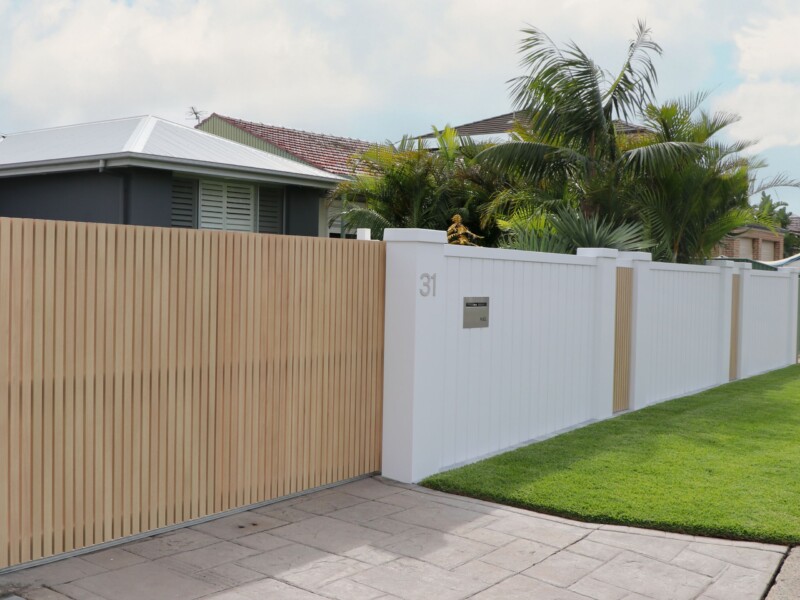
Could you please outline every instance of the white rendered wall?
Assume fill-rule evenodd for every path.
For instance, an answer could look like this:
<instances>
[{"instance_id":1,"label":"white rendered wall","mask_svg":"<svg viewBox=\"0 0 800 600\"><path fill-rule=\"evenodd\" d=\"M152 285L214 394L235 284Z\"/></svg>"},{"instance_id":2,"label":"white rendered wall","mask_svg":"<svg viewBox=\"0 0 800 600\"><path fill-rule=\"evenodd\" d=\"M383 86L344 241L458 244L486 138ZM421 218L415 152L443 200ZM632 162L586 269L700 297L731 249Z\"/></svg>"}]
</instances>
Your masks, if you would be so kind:
<instances>
[{"instance_id":1,"label":"white rendered wall","mask_svg":"<svg viewBox=\"0 0 800 600\"><path fill-rule=\"evenodd\" d=\"M582 257L446 245L444 233L410 229L386 231L387 255L383 451L383 475L403 481L416 481L445 469L582 423L611 416L613 377L614 306L617 250L584 249ZM466 296L489 296L489 327L466 330L463 326L463 303Z\"/></svg>"},{"instance_id":2,"label":"white rendered wall","mask_svg":"<svg viewBox=\"0 0 800 600\"><path fill-rule=\"evenodd\" d=\"M789 271L779 272L753 271L743 273L741 296L740 352L739 375L743 378L796 363L797 275Z\"/></svg>"},{"instance_id":3,"label":"white rendered wall","mask_svg":"<svg viewBox=\"0 0 800 600\"><path fill-rule=\"evenodd\" d=\"M383 236L387 244L383 446L383 475L400 481L415 482L440 471L570 428L612 416L613 396L616 275L618 266L633 268L631 406L633 410L729 381L734 273L740 273L739 374L740 378L793 363L796 357L798 274L753 272L748 266L720 260L709 266L652 263L647 253L622 253L606 249L580 249L577 256L547 254L447 245L444 231L387 229ZM463 328L463 302L469 295L489 297L489 327L469 329Z\"/></svg>"},{"instance_id":4,"label":"white rendered wall","mask_svg":"<svg viewBox=\"0 0 800 600\"><path fill-rule=\"evenodd\" d=\"M454 247L446 249L447 286L444 337L443 376L447 382L443 407L446 418L441 425L441 466L445 467L483 456L598 417L591 401L593 394L593 352L597 269L593 259L513 252L507 261L484 257L488 251ZM487 295L490 299L490 325L486 328L465 329L462 325L463 297Z\"/></svg>"},{"instance_id":5,"label":"white rendered wall","mask_svg":"<svg viewBox=\"0 0 800 600\"><path fill-rule=\"evenodd\" d=\"M730 329L731 279L725 277L726 285L722 283L722 268L715 266L678 265L658 263L641 263L634 274L634 296L635 315L634 324L632 405L638 408L727 382L730 346Z\"/></svg>"}]
</instances>

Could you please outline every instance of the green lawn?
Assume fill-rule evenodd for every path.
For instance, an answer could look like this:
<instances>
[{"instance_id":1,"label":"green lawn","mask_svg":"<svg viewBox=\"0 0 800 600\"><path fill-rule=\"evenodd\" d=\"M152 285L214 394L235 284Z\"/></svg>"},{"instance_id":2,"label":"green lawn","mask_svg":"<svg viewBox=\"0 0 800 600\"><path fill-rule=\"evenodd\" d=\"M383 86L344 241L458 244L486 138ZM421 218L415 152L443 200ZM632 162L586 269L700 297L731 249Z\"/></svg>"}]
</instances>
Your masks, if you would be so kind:
<instances>
[{"instance_id":1,"label":"green lawn","mask_svg":"<svg viewBox=\"0 0 800 600\"><path fill-rule=\"evenodd\" d=\"M473 464L425 479L422 486L586 521L632 525L686 533L779 543L800 544L800 366L793 367L734 383L601 422Z\"/></svg>"}]
</instances>

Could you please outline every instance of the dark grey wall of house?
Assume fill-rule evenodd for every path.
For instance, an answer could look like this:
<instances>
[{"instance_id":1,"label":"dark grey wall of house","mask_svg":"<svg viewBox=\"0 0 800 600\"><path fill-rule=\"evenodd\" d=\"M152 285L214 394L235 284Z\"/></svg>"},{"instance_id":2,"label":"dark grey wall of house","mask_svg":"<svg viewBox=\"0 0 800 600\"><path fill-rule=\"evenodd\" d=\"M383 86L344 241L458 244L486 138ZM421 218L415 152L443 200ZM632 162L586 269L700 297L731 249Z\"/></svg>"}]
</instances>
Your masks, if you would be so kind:
<instances>
[{"instance_id":1,"label":"dark grey wall of house","mask_svg":"<svg viewBox=\"0 0 800 600\"><path fill-rule=\"evenodd\" d=\"M0 178L0 216L28 218L113 223L124 223L124 179L116 174L93 172L80 172L8 178Z\"/></svg>"},{"instance_id":2,"label":"dark grey wall of house","mask_svg":"<svg viewBox=\"0 0 800 600\"><path fill-rule=\"evenodd\" d=\"M92 171L5 178L0 178L0 216L28 218L171 227L172 172L141 168L137 169L115 169L102 172ZM318 236L320 202L326 190L293 186L287 186L286 203L286 233L294 235Z\"/></svg>"},{"instance_id":3,"label":"dark grey wall of house","mask_svg":"<svg viewBox=\"0 0 800 600\"><path fill-rule=\"evenodd\" d=\"M286 234L319 237L319 222L320 200L325 194L324 190L291 186L287 186L286 217Z\"/></svg>"},{"instance_id":4,"label":"dark grey wall of house","mask_svg":"<svg viewBox=\"0 0 800 600\"><path fill-rule=\"evenodd\" d=\"M128 187L125 206L126 210L125 222L128 224L169 227L171 223L171 196L172 172L144 169L131 169L128 174Z\"/></svg>"},{"instance_id":5,"label":"dark grey wall of house","mask_svg":"<svg viewBox=\"0 0 800 600\"><path fill-rule=\"evenodd\" d=\"M171 184L172 176L171 172L142 169L126 169L101 172L95 171L6 178L0 178L0 216L27 218L160 226L169 227L171 220Z\"/></svg>"}]
</instances>

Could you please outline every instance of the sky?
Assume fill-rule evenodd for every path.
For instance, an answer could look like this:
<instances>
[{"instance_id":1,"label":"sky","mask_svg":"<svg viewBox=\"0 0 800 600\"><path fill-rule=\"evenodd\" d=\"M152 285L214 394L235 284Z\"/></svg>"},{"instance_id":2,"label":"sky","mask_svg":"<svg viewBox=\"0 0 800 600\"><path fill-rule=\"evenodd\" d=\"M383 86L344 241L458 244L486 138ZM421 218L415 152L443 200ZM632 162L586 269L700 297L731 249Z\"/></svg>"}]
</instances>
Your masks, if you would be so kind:
<instances>
[{"instance_id":1,"label":"sky","mask_svg":"<svg viewBox=\"0 0 800 600\"><path fill-rule=\"evenodd\" d=\"M433 126L456 125L511 111L508 80L521 74L518 49L524 27L536 26L558 43L575 42L600 65L614 72L619 68L638 19L644 19L664 51L656 63L659 75L658 100L666 100L702 90L710 92L707 109L738 113L742 119L728 130L732 138L758 141L753 149L770 164L759 175L764 178L781 172L800 180L800 45L800 4L792 0L475 0L51 0L0 0L0 134L149 113L192 126L188 107L264 123L374 141L397 140L404 134L427 134ZM780 189L772 193L800 215L800 190Z\"/></svg>"}]
</instances>

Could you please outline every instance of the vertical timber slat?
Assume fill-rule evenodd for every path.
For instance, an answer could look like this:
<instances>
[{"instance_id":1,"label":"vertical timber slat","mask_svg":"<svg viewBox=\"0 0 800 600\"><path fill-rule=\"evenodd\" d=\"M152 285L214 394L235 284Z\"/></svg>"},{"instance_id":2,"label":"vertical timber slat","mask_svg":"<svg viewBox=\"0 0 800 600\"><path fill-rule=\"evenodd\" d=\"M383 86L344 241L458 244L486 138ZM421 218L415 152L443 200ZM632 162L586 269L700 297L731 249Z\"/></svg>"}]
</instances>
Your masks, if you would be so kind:
<instances>
[{"instance_id":1,"label":"vertical timber slat","mask_svg":"<svg viewBox=\"0 0 800 600\"><path fill-rule=\"evenodd\" d=\"M617 267L615 337L613 407L614 413L630 409L631 355L632 325L633 269L629 267Z\"/></svg>"}]
</instances>

